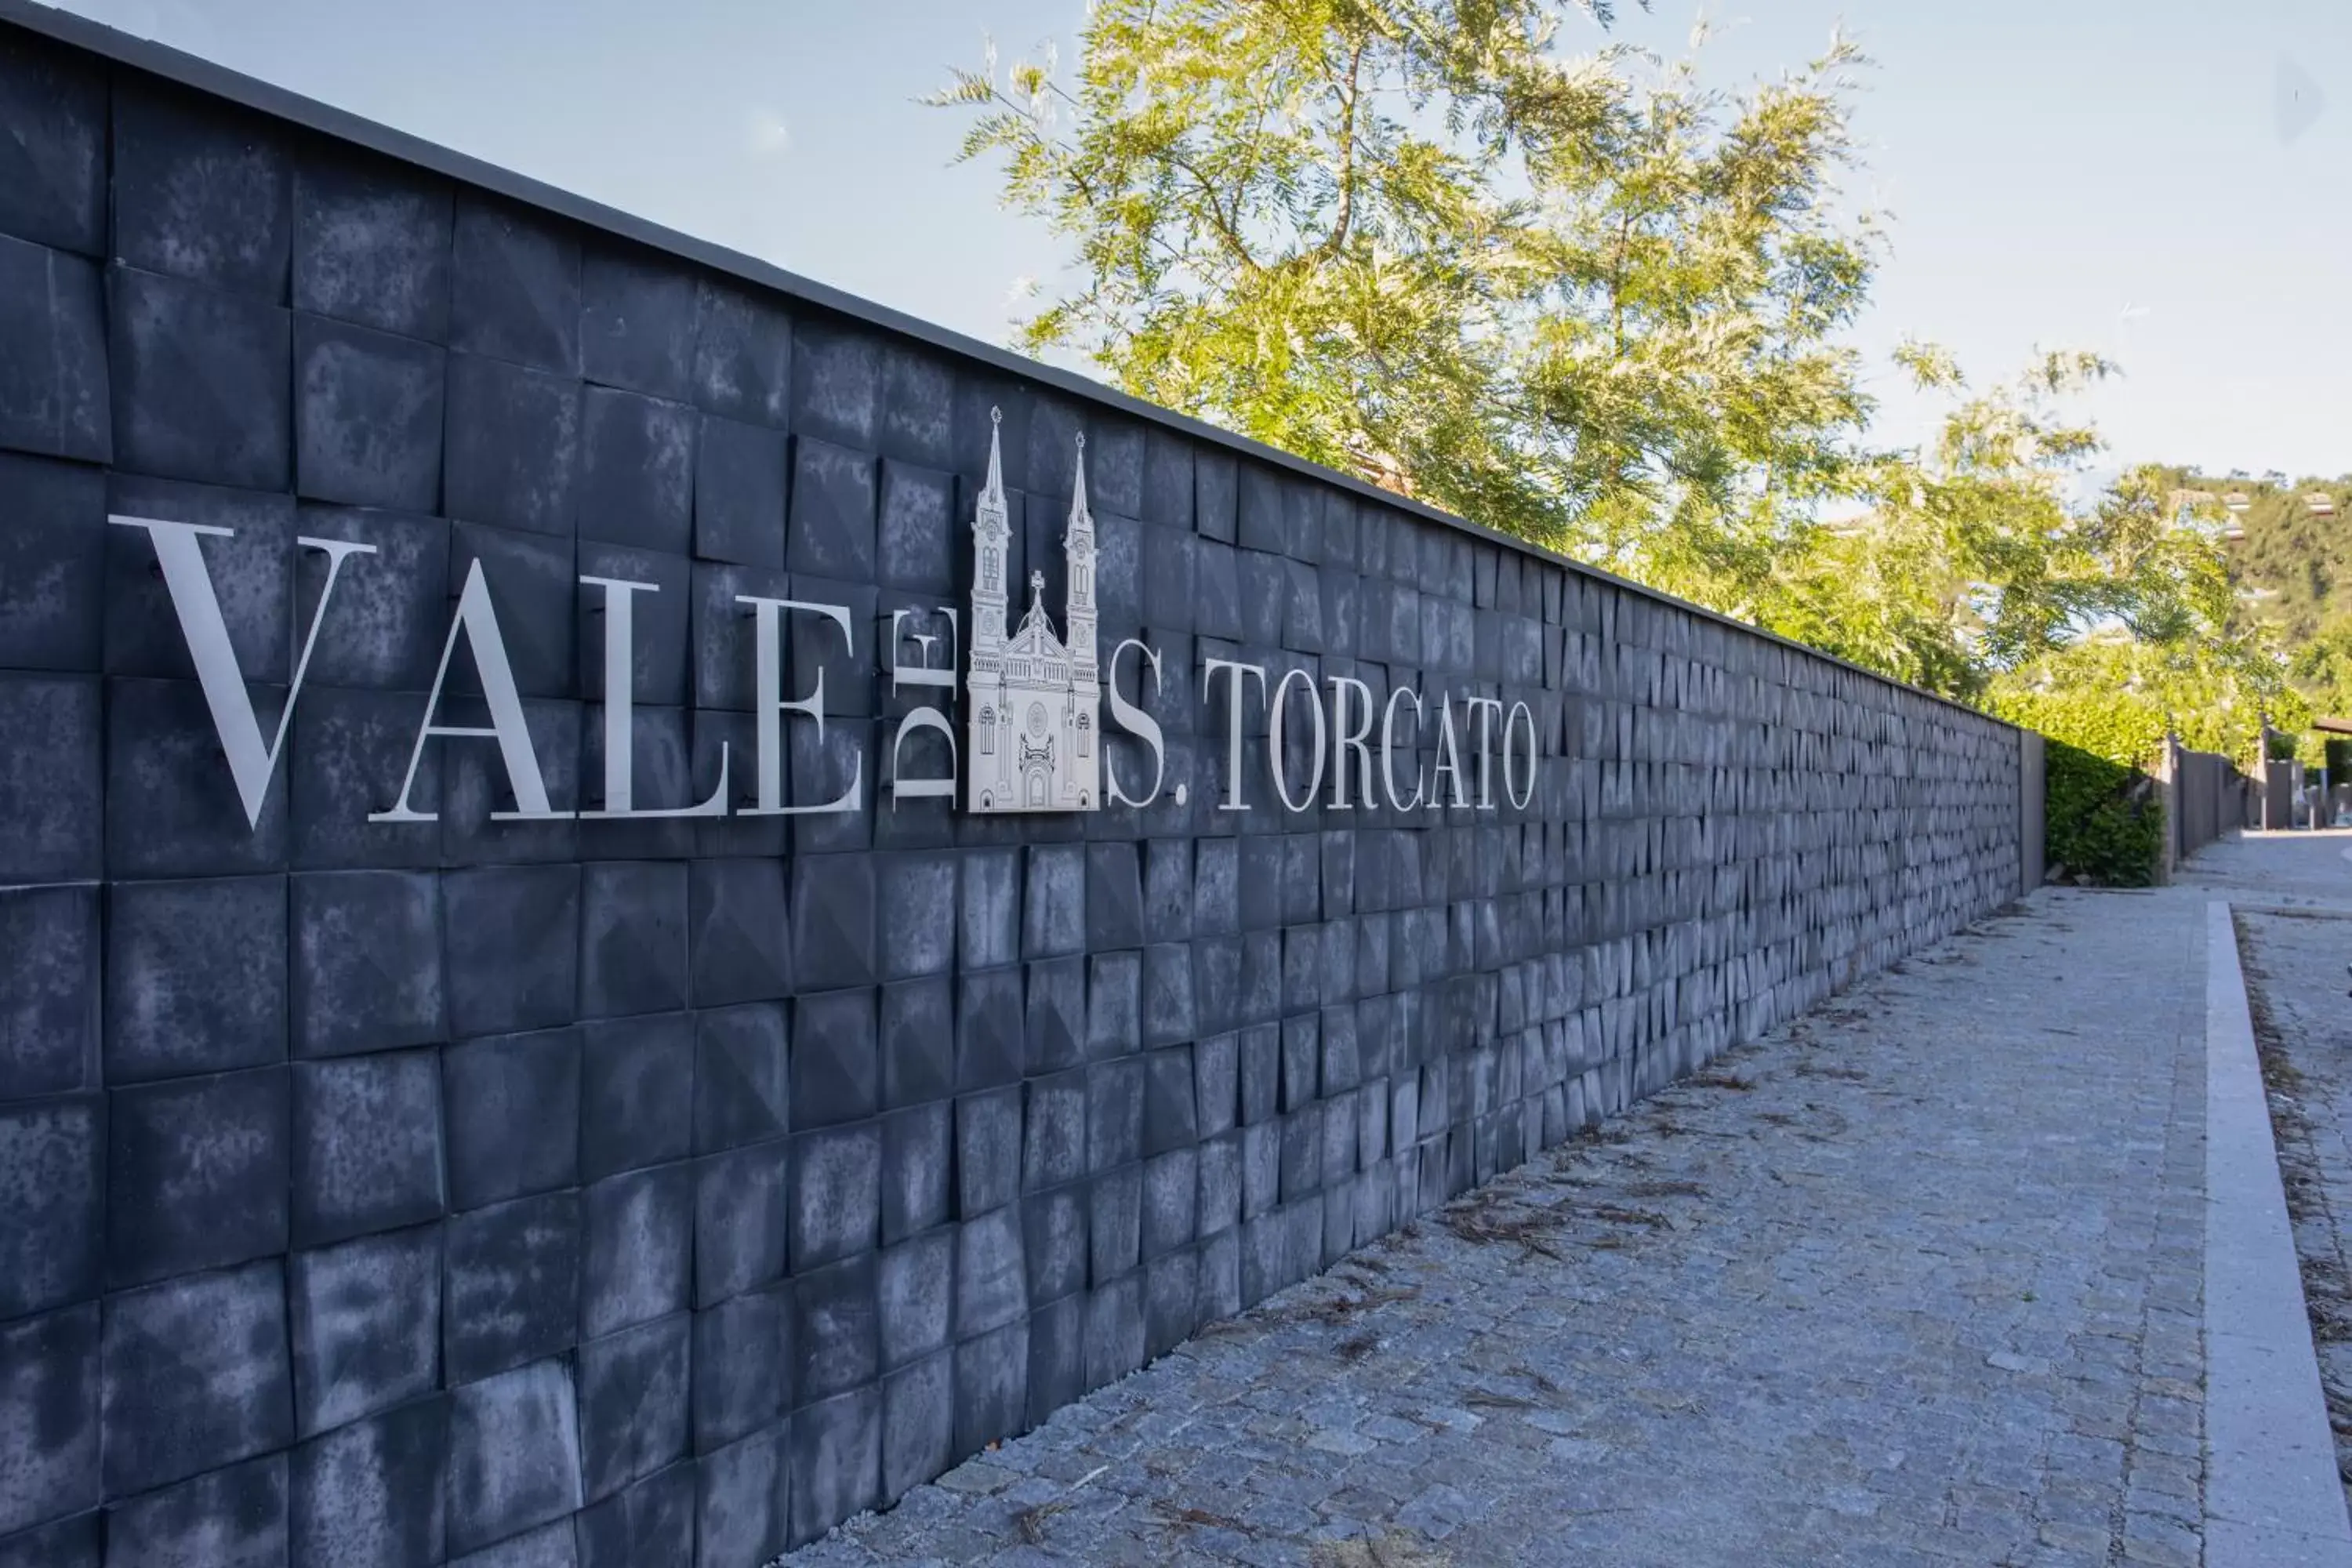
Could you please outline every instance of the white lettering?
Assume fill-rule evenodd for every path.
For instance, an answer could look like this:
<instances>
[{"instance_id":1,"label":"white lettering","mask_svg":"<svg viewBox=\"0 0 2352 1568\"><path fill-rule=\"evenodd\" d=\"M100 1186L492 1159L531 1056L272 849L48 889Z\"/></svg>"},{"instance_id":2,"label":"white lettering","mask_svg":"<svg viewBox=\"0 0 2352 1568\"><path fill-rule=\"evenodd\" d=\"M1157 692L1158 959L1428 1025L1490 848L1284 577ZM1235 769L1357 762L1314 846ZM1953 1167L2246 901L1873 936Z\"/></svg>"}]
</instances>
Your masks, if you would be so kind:
<instances>
[{"instance_id":1,"label":"white lettering","mask_svg":"<svg viewBox=\"0 0 2352 1568\"><path fill-rule=\"evenodd\" d=\"M266 746L197 536L234 537L234 531L221 527L110 514L110 523L147 530L251 830L257 828L316 642L345 557L376 552L375 545L300 536L299 545L325 552L329 558L327 576L309 626L274 734Z\"/></svg>"},{"instance_id":2,"label":"white lettering","mask_svg":"<svg viewBox=\"0 0 2352 1568\"><path fill-rule=\"evenodd\" d=\"M1465 699L1465 706L1476 715L1477 724L1476 748L1479 809L1491 809L1493 805L1491 788L1491 763L1493 749L1493 719L1503 710L1498 699L1474 696Z\"/></svg>"},{"instance_id":3,"label":"white lettering","mask_svg":"<svg viewBox=\"0 0 2352 1568\"><path fill-rule=\"evenodd\" d=\"M1514 809L1525 809L1531 800L1535 784L1538 752L1538 738L1531 711L1525 700L1514 703L1507 719L1503 758L1506 792ZM1526 720L1526 783L1523 790L1514 783L1512 738L1517 731L1521 719Z\"/></svg>"},{"instance_id":4,"label":"white lettering","mask_svg":"<svg viewBox=\"0 0 2352 1568\"><path fill-rule=\"evenodd\" d=\"M740 815L760 816L845 814L856 812L862 777L862 752L858 752L848 785L838 798L822 805L787 805L782 803L784 769L782 714L794 711L814 720L820 742L824 732L824 671L820 666L808 696L790 700L782 696L782 611L796 610L824 616L839 626L846 648L855 653L850 611L845 606L737 595L737 603L751 605L755 624L755 677L757 778L757 803Z\"/></svg>"},{"instance_id":5,"label":"white lettering","mask_svg":"<svg viewBox=\"0 0 2352 1568\"><path fill-rule=\"evenodd\" d=\"M1222 811L1244 811L1252 809L1240 798L1243 787L1242 748L1243 703L1242 695L1242 678L1244 673L1255 678L1261 693L1265 689L1265 668L1261 666L1211 658L1204 660L1204 700L1212 696L1215 677L1222 671L1234 671L1229 684L1227 798L1216 808Z\"/></svg>"},{"instance_id":6,"label":"white lettering","mask_svg":"<svg viewBox=\"0 0 2352 1568\"><path fill-rule=\"evenodd\" d=\"M1278 681L1269 704L1268 756L1271 776L1277 797L1287 810L1297 814L1312 805L1324 770L1327 749L1327 726L1311 675L1303 668L1292 668ZM1311 767L1304 792L1297 801L1291 800L1286 779L1286 720L1288 709L1286 695L1293 680L1301 682L1314 723Z\"/></svg>"},{"instance_id":7,"label":"white lettering","mask_svg":"<svg viewBox=\"0 0 2352 1568\"><path fill-rule=\"evenodd\" d=\"M1465 792L1451 708L1451 700L1449 695L1441 699L1441 723L1435 772L1440 779L1450 777L1452 781L1451 799L1444 803L1457 807L1467 806L1470 803ZM1430 804L1434 807L1440 805L1437 790L1432 789Z\"/></svg>"},{"instance_id":8,"label":"white lettering","mask_svg":"<svg viewBox=\"0 0 2352 1568\"><path fill-rule=\"evenodd\" d=\"M1331 806L1335 809L1352 809L1348 795L1347 753L1352 750L1356 755L1360 792L1366 806L1374 805L1371 754L1367 742L1374 716L1369 686L1353 677L1334 676L1328 679L1332 694L1331 721L1334 745ZM1360 722L1350 731L1349 694L1352 689L1359 700Z\"/></svg>"},{"instance_id":9,"label":"white lettering","mask_svg":"<svg viewBox=\"0 0 2352 1568\"><path fill-rule=\"evenodd\" d=\"M405 776L394 806L388 812L369 814L370 822L425 822L437 820L437 814L413 810L408 800L425 742L434 737L496 739L519 811L490 814L493 821L566 820L576 814L551 809L531 741L479 558L470 563ZM489 728L435 724L449 666L461 633L472 652L490 717Z\"/></svg>"},{"instance_id":10,"label":"white lettering","mask_svg":"<svg viewBox=\"0 0 2352 1568\"><path fill-rule=\"evenodd\" d=\"M1158 721L1137 705L1127 700L1119 689L1118 678L1120 658L1130 647L1139 650L1148 663L1155 694L1161 687L1161 658L1158 651L1136 638L1127 638L1115 647L1107 673L1107 696L1113 721L1140 739L1151 754L1154 764L1153 784L1141 798L1128 796L1120 785L1108 750L1104 756L1104 784L1107 800L1117 805L1148 806L1160 794L1165 773L1164 737Z\"/></svg>"},{"instance_id":11,"label":"white lettering","mask_svg":"<svg viewBox=\"0 0 2352 1568\"><path fill-rule=\"evenodd\" d=\"M1416 742L1423 704L1417 692L1410 688L1400 686L1391 690L1383 716L1381 773L1389 804L1394 809L1401 812L1415 809L1422 804L1425 781L1419 764L1415 765L1415 786L1411 801L1401 799L1395 787L1393 763L1396 746L1395 727L1398 702L1402 699L1411 698L1414 713L1414 738Z\"/></svg>"},{"instance_id":12,"label":"white lettering","mask_svg":"<svg viewBox=\"0 0 2352 1568\"><path fill-rule=\"evenodd\" d=\"M730 757L729 747L722 742L719 784L704 803L688 807L636 809L634 805L633 683L634 659L634 595L659 592L656 584L582 575L581 584L604 588L604 800L602 809L580 811L582 819L663 818L718 816L726 815Z\"/></svg>"}]
</instances>

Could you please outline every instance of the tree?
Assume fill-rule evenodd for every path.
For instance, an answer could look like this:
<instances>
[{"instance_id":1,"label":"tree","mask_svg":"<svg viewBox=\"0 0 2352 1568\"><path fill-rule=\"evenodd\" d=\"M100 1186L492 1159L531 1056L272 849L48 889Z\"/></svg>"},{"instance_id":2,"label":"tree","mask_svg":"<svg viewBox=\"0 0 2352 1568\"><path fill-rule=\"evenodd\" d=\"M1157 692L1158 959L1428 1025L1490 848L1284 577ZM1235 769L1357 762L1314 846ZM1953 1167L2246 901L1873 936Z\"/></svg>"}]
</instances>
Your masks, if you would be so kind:
<instances>
[{"instance_id":1,"label":"tree","mask_svg":"<svg viewBox=\"0 0 2352 1568\"><path fill-rule=\"evenodd\" d=\"M1701 89L1693 71L1616 47L1573 58L1559 53L1560 27L1576 15L1553 0L1099 0L1085 30L1076 80L1065 85L1050 60L961 73L937 100L972 112L963 157L1002 156L1007 201L1074 243L1075 283L1020 329L1021 346L1085 353L1128 390L1479 521L1706 595L1766 566L1789 532L1788 510L1837 489L1866 415L1853 354L1829 342L1864 299L1876 239L1867 219L1838 205L1833 178L1850 158L1846 72L1860 58L1841 41L1807 71L1735 98Z\"/></svg>"}]
</instances>

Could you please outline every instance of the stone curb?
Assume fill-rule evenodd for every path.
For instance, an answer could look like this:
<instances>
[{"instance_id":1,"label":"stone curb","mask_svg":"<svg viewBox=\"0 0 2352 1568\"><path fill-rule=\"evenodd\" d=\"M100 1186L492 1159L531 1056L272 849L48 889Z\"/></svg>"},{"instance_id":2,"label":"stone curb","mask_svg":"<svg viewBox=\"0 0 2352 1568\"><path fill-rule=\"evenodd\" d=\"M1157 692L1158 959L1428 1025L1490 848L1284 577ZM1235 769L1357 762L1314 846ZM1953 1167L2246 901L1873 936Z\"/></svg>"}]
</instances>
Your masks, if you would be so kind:
<instances>
[{"instance_id":1,"label":"stone curb","mask_svg":"<svg viewBox=\"0 0 2352 1568\"><path fill-rule=\"evenodd\" d=\"M2206 1568L2352 1568L2352 1539L2301 1285L2229 903L2216 899L2207 906L2207 1175L2204 1290L2207 1380Z\"/></svg>"}]
</instances>

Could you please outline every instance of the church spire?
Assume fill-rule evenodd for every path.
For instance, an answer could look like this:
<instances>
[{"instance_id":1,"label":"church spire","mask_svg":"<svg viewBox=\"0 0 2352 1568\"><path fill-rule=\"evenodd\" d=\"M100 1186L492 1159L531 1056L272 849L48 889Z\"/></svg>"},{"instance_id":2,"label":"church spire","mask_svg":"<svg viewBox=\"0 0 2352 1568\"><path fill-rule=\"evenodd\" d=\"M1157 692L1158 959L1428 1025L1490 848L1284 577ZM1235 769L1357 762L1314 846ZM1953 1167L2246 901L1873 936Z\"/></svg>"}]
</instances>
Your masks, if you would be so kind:
<instances>
[{"instance_id":1,"label":"church spire","mask_svg":"<svg viewBox=\"0 0 2352 1568\"><path fill-rule=\"evenodd\" d=\"M1092 521L1087 503L1084 451L1086 439L1082 431L1076 437L1076 480L1068 522L1072 531L1083 528L1091 532Z\"/></svg>"},{"instance_id":2,"label":"church spire","mask_svg":"<svg viewBox=\"0 0 2352 1568\"><path fill-rule=\"evenodd\" d=\"M1000 437L1002 418L1001 407L991 407L992 431L987 477L983 493L983 503L1003 511L1006 504L1003 483Z\"/></svg>"}]
</instances>

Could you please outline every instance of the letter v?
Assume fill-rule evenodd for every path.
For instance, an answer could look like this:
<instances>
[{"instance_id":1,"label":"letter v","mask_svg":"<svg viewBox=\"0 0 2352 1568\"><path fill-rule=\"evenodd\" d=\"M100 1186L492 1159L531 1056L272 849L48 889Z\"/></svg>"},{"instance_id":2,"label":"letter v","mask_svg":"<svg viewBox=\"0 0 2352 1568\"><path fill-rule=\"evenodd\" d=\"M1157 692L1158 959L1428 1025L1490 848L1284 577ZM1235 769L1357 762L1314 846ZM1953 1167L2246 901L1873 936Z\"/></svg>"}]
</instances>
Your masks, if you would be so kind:
<instances>
[{"instance_id":1,"label":"letter v","mask_svg":"<svg viewBox=\"0 0 2352 1568\"><path fill-rule=\"evenodd\" d=\"M373 544L298 536L297 544L322 551L329 555L328 574L306 633L274 735L265 748L255 711L198 541L198 535L234 537L234 531L222 527L110 514L109 522L147 530L251 829L257 829L315 644L346 555L377 552Z\"/></svg>"}]
</instances>

